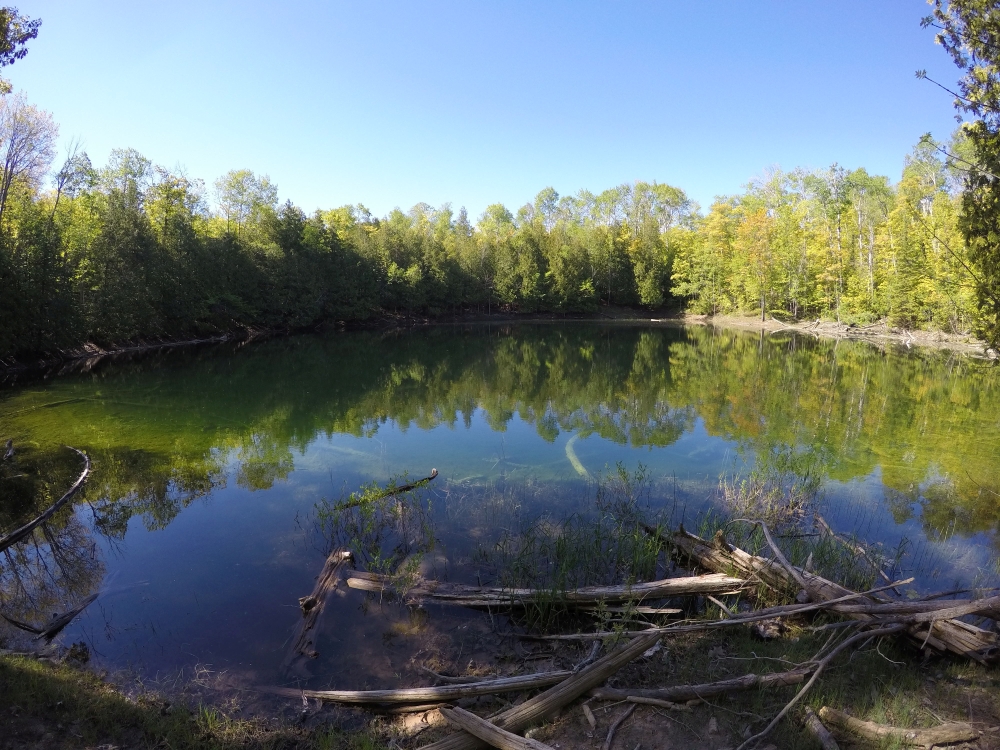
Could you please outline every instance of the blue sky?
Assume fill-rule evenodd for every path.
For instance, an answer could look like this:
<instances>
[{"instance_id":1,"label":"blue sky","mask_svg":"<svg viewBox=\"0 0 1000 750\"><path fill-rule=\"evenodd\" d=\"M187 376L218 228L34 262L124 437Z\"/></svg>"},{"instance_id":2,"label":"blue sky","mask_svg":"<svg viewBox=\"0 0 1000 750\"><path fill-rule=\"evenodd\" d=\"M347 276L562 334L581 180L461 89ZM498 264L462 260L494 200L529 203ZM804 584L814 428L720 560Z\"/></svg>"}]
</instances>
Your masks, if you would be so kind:
<instances>
[{"instance_id":1,"label":"blue sky","mask_svg":"<svg viewBox=\"0 0 1000 750\"><path fill-rule=\"evenodd\" d=\"M918 68L949 84L958 73L918 20L930 10L923 0L809 0L718 2L388 2L190 2L21 0L20 11L44 22L28 56L4 72L36 104L52 112L64 140L79 138L95 163L102 164L113 147L133 147L155 161L211 183L229 169L248 168L271 177L282 195L309 211L361 201L377 214L418 203L466 205L473 218L494 201L515 209L549 184L563 195L585 188L595 191L638 179L675 184L707 208L714 195L732 193L771 166L821 168L836 162L898 179L906 155L924 131L945 138L955 126L949 95L913 75Z\"/></svg>"}]
</instances>

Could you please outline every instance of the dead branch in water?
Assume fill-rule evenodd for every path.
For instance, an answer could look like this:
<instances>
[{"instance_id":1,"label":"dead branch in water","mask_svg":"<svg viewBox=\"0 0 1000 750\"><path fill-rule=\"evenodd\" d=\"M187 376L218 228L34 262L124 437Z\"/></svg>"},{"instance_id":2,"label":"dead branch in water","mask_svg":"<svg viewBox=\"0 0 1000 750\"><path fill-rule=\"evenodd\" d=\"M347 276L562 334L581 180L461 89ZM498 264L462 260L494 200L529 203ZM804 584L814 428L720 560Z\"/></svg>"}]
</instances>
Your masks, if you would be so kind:
<instances>
[{"instance_id":1,"label":"dead branch in water","mask_svg":"<svg viewBox=\"0 0 1000 750\"><path fill-rule=\"evenodd\" d=\"M554 750L549 746L532 739L522 737L504 730L477 716L458 707L450 708L441 708L440 712L450 724L462 729L494 747L504 750Z\"/></svg>"},{"instance_id":2,"label":"dead branch in water","mask_svg":"<svg viewBox=\"0 0 1000 750\"><path fill-rule=\"evenodd\" d=\"M1000 645L997 633L973 626L956 618L975 612L977 608L985 607L995 614L996 603L987 599L951 608L943 607L939 612L913 615L907 633L911 641L921 648L928 648L967 657L984 664L994 661L1000 656ZM651 527L646 527L647 532L656 535L678 552L693 560L705 569L739 575L749 580L756 579L781 594L790 593L799 585L780 564L748 553L727 543L721 531L709 542L687 532L682 528L665 538ZM827 601L856 595L848 589L813 573L795 568L812 599ZM874 621L880 615L863 612L844 613L854 620ZM893 601L872 594L866 604L885 605Z\"/></svg>"},{"instance_id":3,"label":"dead branch in water","mask_svg":"<svg viewBox=\"0 0 1000 750\"><path fill-rule=\"evenodd\" d=\"M0 617L19 629L36 634L32 640L51 640L90 604L98 598L98 594L95 593L86 598L81 604L54 618L45 625L38 627L22 622L0 613Z\"/></svg>"},{"instance_id":4,"label":"dead branch in water","mask_svg":"<svg viewBox=\"0 0 1000 750\"><path fill-rule=\"evenodd\" d=\"M78 449L66 446L81 456L84 461L84 469L72 486L54 503L41 514L21 527L0 538L0 552L26 538L33 532L35 528L49 519L83 486L90 472L91 464L89 457Z\"/></svg>"},{"instance_id":5,"label":"dead branch in water","mask_svg":"<svg viewBox=\"0 0 1000 750\"><path fill-rule=\"evenodd\" d=\"M381 492L371 497L357 497L333 506L333 510L344 510L362 505L366 503L373 502L392 496L405 493L424 486L434 479L438 476L438 472L436 468L432 468L430 475L417 481L399 486L391 486L385 489Z\"/></svg>"},{"instance_id":6,"label":"dead branch in water","mask_svg":"<svg viewBox=\"0 0 1000 750\"><path fill-rule=\"evenodd\" d=\"M303 617L296 632L293 644L283 666L287 669L300 664L303 659L315 659L318 655L315 646L315 629L328 598L337 587L340 579L340 572L345 562L351 558L351 554L347 549L337 548L327 558L311 594L298 600Z\"/></svg>"}]
</instances>

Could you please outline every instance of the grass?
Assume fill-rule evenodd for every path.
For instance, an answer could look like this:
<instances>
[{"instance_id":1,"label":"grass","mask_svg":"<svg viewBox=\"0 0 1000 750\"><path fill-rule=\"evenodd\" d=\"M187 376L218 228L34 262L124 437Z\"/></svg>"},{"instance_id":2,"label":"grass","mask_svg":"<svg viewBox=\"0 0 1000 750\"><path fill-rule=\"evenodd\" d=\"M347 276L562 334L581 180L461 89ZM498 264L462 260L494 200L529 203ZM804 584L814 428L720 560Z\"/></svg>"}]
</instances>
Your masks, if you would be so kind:
<instances>
[{"instance_id":1,"label":"grass","mask_svg":"<svg viewBox=\"0 0 1000 750\"><path fill-rule=\"evenodd\" d=\"M91 672L63 663L15 655L0 655L0 747L74 748L108 746L135 748L165 748L201 750L255 749L320 750L379 750L385 747L373 733L366 731L350 733L327 727L308 729L293 724L281 725L272 720L231 718L218 707L203 705L193 709L170 705L162 696L145 691L132 698Z\"/></svg>"},{"instance_id":2,"label":"grass","mask_svg":"<svg viewBox=\"0 0 1000 750\"><path fill-rule=\"evenodd\" d=\"M547 630L563 626L577 615L566 608L563 595L567 590L589 585L624 584L653 580L665 574L667 562L662 543L642 529L648 518L649 479L642 464L631 474L619 463L614 470L604 472L597 479L592 508L557 522L548 517L523 519L514 527L505 529L495 541L480 546L476 560L492 581L506 588L535 588L540 592L522 614L522 623L531 628Z\"/></svg>"}]
</instances>

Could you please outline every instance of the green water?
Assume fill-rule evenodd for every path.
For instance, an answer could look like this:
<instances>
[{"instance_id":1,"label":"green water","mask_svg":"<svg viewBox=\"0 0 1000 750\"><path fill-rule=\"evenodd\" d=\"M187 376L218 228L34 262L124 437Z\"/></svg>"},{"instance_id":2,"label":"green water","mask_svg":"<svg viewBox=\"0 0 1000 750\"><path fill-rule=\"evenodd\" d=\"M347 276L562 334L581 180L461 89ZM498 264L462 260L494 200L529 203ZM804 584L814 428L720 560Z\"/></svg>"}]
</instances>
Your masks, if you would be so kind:
<instances>
[{"instance_id":1,"label":"green water","mask_svg":"<svg viewBox=\"0 0 1000 750\"><path fill-rule=\"evenodd\" d=\"M763 457L822 480L816 503L834 529L904 553L897 574L915 573L925 589L995 582L1000 494L1000 376L986 363L945 352L883 350L864 343L694 328L567 323L433 328L402 333L348 332L188 349L98 362L43 380L9 384L0 393L0 439L14 438L17 460L0 465L0 530L9 530L63 491L80 467L65 445L87 450L95 469L73 512L59 517L48 533L0 558L3 605L9 613L37 623L95 590L102 595L61 637L65 643L83 640L103 664L154 672L208 665L249 680L275 681L298 616L297 598L308 593L332 541L317 528L314 508L368 481L441 472L428 494L428 523L434 526L434 574L460 581L492 575L482 555L513 522L548 517L555 521L592 503L595 482L609 466L646 467L651 512L690 524L717 504L720 475L746 472ZM376 685L408 680L416 649L483 648L491 633L477 613L411 612L349 592L325 620L315 684ZM503 512L483 512L501 497Z\"/></svg>"}]
</instances>

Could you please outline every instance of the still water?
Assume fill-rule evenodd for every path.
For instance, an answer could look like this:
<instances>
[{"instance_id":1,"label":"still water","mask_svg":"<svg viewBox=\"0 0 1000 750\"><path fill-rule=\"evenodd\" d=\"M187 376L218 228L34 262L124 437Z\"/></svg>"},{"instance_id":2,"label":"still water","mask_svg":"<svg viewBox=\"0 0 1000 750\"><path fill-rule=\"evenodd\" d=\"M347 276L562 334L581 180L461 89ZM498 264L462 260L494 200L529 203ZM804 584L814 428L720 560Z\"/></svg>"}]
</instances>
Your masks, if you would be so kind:
<instances>
[{"instance_id":1,"label":"still water","mask_svg":"<svg viewBox=\"0 0 1000 750\"><path fill-rule=\"evenodd\" d=\"M367 482L440 473L422 497L420 521L373 543L392 544L399 555L420 551L427 575L468 582L497 580L490 550L519 530L586 512L608 470L645 475L643 501L655 517L691 526L720 503L720 477L744 476L763 461L820 480L815 506L836 530L877 545L924 589L995 584L1000 490L1000 376L989 364L947 352L880 348L864 343L713 329L566 323L434 328L399 333L347 332L179 350L95 363L42 381L8 384L0 393L0 438L15 440L16 460L0 465L0 531L9 530L60 495L80 469L67 444L90 454L95 470L72 511L0 560L0 597L8 615L37 624L97 591L101 596L59 638L66 644L83 641L101 666L164 675L201 665L251 683L290 681L282 665L300 616L296 600L307 594L337 537L321 510ZM499 625L476 613L411 608L348 590L327 608L318 642L320 656L299 679L312 686L371 687L416 684L416 666L486 660Z\"/></svg>"}]
</instances>

